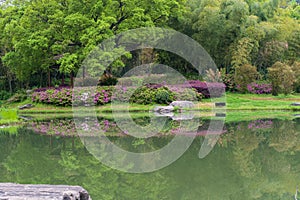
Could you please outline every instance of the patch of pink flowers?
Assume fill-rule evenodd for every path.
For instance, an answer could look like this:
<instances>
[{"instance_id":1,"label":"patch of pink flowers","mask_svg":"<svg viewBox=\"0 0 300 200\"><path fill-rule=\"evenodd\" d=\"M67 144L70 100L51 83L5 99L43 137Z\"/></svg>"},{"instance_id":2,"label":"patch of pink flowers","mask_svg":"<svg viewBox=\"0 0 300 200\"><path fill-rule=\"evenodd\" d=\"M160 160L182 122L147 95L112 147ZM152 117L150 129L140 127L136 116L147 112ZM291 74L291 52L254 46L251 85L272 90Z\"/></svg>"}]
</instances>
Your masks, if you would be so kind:
<instances>
[{"instance_id":1,"label":"patch of pink flowers","mask_svg":"<svg viewBox=\"0 0 300 200\"><path fill-rule=\"evenodd\" d=\"M247 87L248 92L255 94L268 94L272 93L272 85L267 83L260 83L262 84L256 83L250 83L252 84L248 84Z\"/></svg>"}]
</instances>

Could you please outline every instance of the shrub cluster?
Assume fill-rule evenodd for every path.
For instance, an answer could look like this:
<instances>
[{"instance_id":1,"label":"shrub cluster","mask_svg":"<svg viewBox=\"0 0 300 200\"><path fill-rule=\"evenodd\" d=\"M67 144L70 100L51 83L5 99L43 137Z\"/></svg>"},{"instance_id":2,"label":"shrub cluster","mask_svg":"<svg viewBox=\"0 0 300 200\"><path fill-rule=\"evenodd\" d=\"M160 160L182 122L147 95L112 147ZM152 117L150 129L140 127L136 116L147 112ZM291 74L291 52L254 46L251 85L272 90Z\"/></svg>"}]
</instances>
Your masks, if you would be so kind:
<instances>
[{"instance_id":1,"label":"shrub cluster","mask_svg":"<svg viewBox=\"0 0 300 200\"><path fill-rule=\"evenodd\" d=\"M226 87L226 91L235 91L236 87L235 89L234 74L233 72L227 73L226 74L226 70L225 68L221 68L220 72L221 76L221 78Z\"/></svg>"},{"instance_id":2,"label":"shrub cluster","mask_svg":"<svg viewBox=\"0 0 300 200\"><path fill-rule=\"evenodd\" d=\"M295 61L291 66L292 70L293 71L295 76L295 80L294 87L295 91L299 93L300 91L300 62Z\"/></svg>"},{"instance_id":3,"label":"shrub cluster","mask_svg":"<svg viewBox=\"0 0 300 200\"><path fill-rule=\"evenodd\" d=\"M89 88L83 88L79 91L77 91L74 94L72 89L68 87L59 87L55 88L43 88L37 89L33 92L32 97L32 102L51 104L59 106L71 106L72 104L72 100L73 98L75 104L79 105L84 104L89 104L102 105L110 102L111 101L112 91L112 87L97 87L96 92L92 93L87 89Z\"/></svg>"},{"instance_id":4,"label":"shrub cluster","mask_svg":"<svg viewBox=\"0 0 300 200\"><path fill-rule=\"evenodd\" d=\"M190 87L195 89L198 93L202 94L205 98L221 97L225 92L225 88L226 88L225 84L221 83L214 83L202 82L198 80L192 80L186 82L186 87Z\"/></svg>"},{"instance_id":5,"label":"shrub cluster","mask_svg":"<svg viewBox=\"0 0 300 200\"><path fill-rule=\"evenodd\" d=\"M98 85L103 86L109 86L116 85L118 81L117 78L110 74L106 74L106 73L102 75L99 81Z\"/></svg>"},{"instance_id":6,"label":"shrub cluster","mask_svg":"<svg viewBox=\"0 0 300 200\"><path fill-rule=\"evenodd\" d=\"M70 106L72 103L72 89L67 87L60 87L56 88L41 88L34 90L34 91L32 95L32 101L35 102L43 103L52 104L60 106Z\"/></svg>"},{"instance_id":7,"label":"shrub cluster","mask_svg":"<svg viewBox=\"0 0 300 200\"><path fill-rule=\"evenodd\" d=\"M134 93L135 89L134 87L120 86L116 86L112 96L112 100L120 102L127 102L129 101L132 94Z\"/></svg>"},{"instance_id":8,"label":"shrub cluster","mask_svg":"<svg viewBox=\"0 0 300 200\"><path fill-rule=\"evenodd\" d=\"M6 100L10 98L11 95L12 94L4 90L1 90L0 93L0 100Z\"/></svg>"},{"instance_id":9,"label":"shrub cluster","mask_svg":"<svg viewBox=\"0 0 300 200\"><path fill-rule=\"evenodd\" d=\"M190 81L181 85L175 85L167 87L162 84L147 84L139 88L120 86L98 86L93 93L88 87L81 87L79 92L77 88L74 93L72 88L68 87L39 88L33 91L32 98L33 102L50 104L58 106L84 105L103 105L112 101L136 103L141 104L151 104L155 103L162 104L168 104L176 100L198 101L205 97L207 98L212 97L221 97L225 91L225 85L220 83L208 83L197 81Z\"/></svg>"},{"instance_id":10,"label":"shrub cluster","mask_svg":"<svg viewBox=\"0 0 300 200\"><path fill-rule=\"evenodd\" d=\"M155 86L154 88L147 86L142 86L135 90L131 97L130 96L129 102L133 103L144 104L150 104L155 103L164 104L168 104L175 100L175 93L174 93L166 87L157 87Z\"/></svg>"},{"instance_id":11,"label":"shrub cluster","mask_svg":"<svg viewBox=\"0 0 300 200\"><path fill-rule=\"evenodd\" d=\"M272 92L272 85L267 83L250 83L252 84L248 84L247 87L248 92L254 94L271 94Z\"/></svg>"},{"instance_id":12,"label":"shrub cluster","mask_svg":"<svg viewBox=\"0 0 300 200\"><path fill-rule=\"evenodd\" d=\"M248 64L244 65L243 65L236 68L234 77L235 83L238 87L236 88L241 92L247 92L247 85L253 82L259 77L259 73L257 71L256 67Z\"/></svg>"},{"instance_id":13,"label":"shrub cluster","mask_svg":"<svg viewBox=\"0 0 300 200\"><path fill-rule=\"evenodd\" d=\"M290 66L286 64L280 62L276 62L272 67L268 68L268 74L272 84L272 94L274 95L278 95L279 93L283 93L286 95L292 92L293 89L293 85L296 81L295 75Z\"/></svg>"},{"instance_id":14,"label":"shrub cluster","mask_svg":"<svg viewBox=\"0 0 300 200\"><path fill-rule=\"evenodd\" d=\"M7 100L8 103L21 102L27 99L27 95L25 90L20 90L18 91L12 96Z\"/></svg>"},{"instance_id":15,"label":"shrub cluster","mask_svg":"<svg viewBox=\"0 0 300 200\"><path fill-rule=\"evenodd\" d=\"M198 93L196 89L192 88L173 87L172 87L169 87L170 90L175 93L175 99L178 101L200 101L203 97L204 96L200 93Z\"/></svg>"}]
</instances>

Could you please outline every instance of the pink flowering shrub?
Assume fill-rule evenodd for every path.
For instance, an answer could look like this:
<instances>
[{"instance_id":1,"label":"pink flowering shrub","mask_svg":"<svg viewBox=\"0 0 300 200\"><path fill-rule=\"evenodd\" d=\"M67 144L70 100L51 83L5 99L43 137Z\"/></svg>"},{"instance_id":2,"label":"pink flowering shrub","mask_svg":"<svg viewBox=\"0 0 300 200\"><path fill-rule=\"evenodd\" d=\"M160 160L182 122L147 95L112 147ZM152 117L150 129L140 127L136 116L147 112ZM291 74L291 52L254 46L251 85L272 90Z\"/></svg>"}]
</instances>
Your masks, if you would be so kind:
<instances>
[{"instance_id":1,"label":"pink flowering shrub","mask_svg":"<svg viewBox=\"0 0 300 200\"><path fill-rule=\"evenodd\" d=\"M186 84L189 88L189 86L197 90L197 92L202 94L205 98L209 98L220 97L225 93L225 88L226 88L225 84L221 83L214 83L206 82L202 82L198 80L190 80L192 81L187 81Z\"/></svg>"},{"instance_id":2,"label":"pink flowering shrub","mask_svg":"<svg viewBox=\"0 0 300 200\"><path fill-rule=\"evenodd\" d=\"M200 101L203 97L203 95L201 93L197 92L197 90L193 88L177 87L172 86L168 86L168 87L175 95L175 100L178 101Z\"/></svg>"},{"instance_id":3,"label":"pink flowering shrub","mask_svg":"<svg viewBox=\"0 0 300 200\"><path fill-rule=\"evenodd\" d=\"M37 89L33 92L32 97L32 101L35 102L43 103L52 104L60 106L66 106L71 105L72 99L72 89L68 87L59 87L57 88L43 88Z\"/></svg>"},{"instance_id":4,"label":"pink flowering shrub","mask_svg":"<svg viewBox=\"0 0 300 200\"><path fill-rule=\"evenodd\" d=\"M211 97L221 97L225 91L225 85L221 83L210 83L202 82L195 80L197 81L189 81L183 84L167 86L163 84L147 84L140 88L122 86L118 87L112 86L98 86L94 91L88 87L76 88L73 92L73 89L69 87L41 88L34 90L32 97L32 102L50 104L58 106L87 105L103 105L111 102L111 101L136 103L143 104L150 104L154 103L167 104L175 100L201 100L202 97L210 98Z\"/></svg>"},{"instance_id":5,"label":"pink flowering shrub","mask_svg":"<svg viewBox=\"0 0 300 200\"><path fill-rule=\"evenodd\" d=\"M134 92L136 88L135 87L119 86L115 88L112 98L112 101L123 102L129 102L131 96Z\"/></svg>"},{"instance_id":6,"label":"pink flowering shrub","mask_svg":"<svg viewBox=\"0 0 300 200\"><path fill-rule=\"evenodd\" d=\"M247 85L247 89L249 93L258 94L271 94L272 92L272 85L270 84L264 83L258 84L260 83L252 83Z\"/></svg>"},{"instance_id":7,"label":"pink flowering shrub","mask_svg":"<svg viewBox=\"0 0 300 200\"><path fill-rule=\"evenodd\" d=\"M56 88L45 88L37 89L33 92L32 97L32 101L38 103L43 103L50 104L58 106L71 106L72 104L72 100L78 105L85 104L89 104L102 105L110 102L111 100L112 93L113 89L112 87L98 87L94 93L91 93L88 88L83 88L79 91L74 92L73 94L73 89L68 87L60 87Z\"/></svg>"}]
</instances>

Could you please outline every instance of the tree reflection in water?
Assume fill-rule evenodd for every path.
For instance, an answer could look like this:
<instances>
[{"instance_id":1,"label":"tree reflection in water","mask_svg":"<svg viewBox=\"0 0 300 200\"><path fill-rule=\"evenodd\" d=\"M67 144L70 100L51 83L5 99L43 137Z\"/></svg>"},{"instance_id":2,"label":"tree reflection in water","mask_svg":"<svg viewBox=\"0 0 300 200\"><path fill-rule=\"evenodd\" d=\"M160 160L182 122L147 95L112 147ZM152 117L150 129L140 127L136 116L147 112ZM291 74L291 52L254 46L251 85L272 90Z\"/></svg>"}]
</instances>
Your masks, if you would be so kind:
<instances>
[{"instance_id":1,"label":"tree reflection in water","mask_svg":"<svg viewBox=\"0 0 300 200\"><path fill-rule=\"evenodd\" d=\"M203 159L196 157L204 137L199 135L192 145L182 157L171 165L159 171L145 174L132 174L122 173L100 164L85 148L80 139L73 134L56 134L55 131L60 131L64 128L72 130L72 122L63 120L55 120L47 127L45 122L33 123L30 130L25 127L19 128L16 134L1 131L0 136L0 182L60 184L81 185L89 191L94 199L222 199L226 200L233 199L293 199L300 180L300 150L299 123L295 120L260 119L260 120L226 124L226 133L222 135L214 149L208 156ZM168 137L166 133L174 131L177 127L175 122L170 121L165 133L157 137L150 138L143 140L127 136L119 137L118 129L111 120L105 119L99 122L99 126L106 129L111 140L122 147L139 152L145 150L150 151L160 148L168 143L173 138L172 133ZM56 130L53 125L57 125Z\"/></svg>"}]
</instances>

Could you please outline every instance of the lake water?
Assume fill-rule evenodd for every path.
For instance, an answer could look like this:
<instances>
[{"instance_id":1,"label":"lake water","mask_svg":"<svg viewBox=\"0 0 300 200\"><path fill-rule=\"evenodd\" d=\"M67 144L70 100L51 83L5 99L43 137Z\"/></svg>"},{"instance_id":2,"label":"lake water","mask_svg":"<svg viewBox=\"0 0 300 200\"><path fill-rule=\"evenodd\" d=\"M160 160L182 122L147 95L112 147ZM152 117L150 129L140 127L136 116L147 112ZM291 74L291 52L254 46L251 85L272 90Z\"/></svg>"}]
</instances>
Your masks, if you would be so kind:
<instances>
[{"instance_id":1,"label":"lake water","mask_svg":"<svg viewBox=\"0 0 300 200\"><path fill-rule=\"evenodd\" d=\"M225 124L224 131L211 152L203 159L198 158L199 150L205 137L199 134L185 153L180 158L170 165L155 172L139 174L124 173L105 166L90 154L77 136L73 134L74 126L71 119L53 119L45 121L32 121L24 126L10 132L2 130L0 134L0 182L9 182L39 184L57 184L80 185L87 189L94 200L107 200L111 199L118 200L165 200L211 200L220 199L225 200L256 199L269 200L295 199L296 190L300 183L300 124L298 119L290 120L283 120L270 118L236 122ZM112 119L99 118L98 126L104 128L110 140L125 149L138 152L159 149L173 140L177 121L169 120L164 131L160 136L147 139L138 139L128 136L120 131ZM150 120L146 117L139 117L134 120L140 124L147 124ZM200 134L206 128L208 121L201 120L201 127L197 130Z\"/></svg>"}]
</instances>

